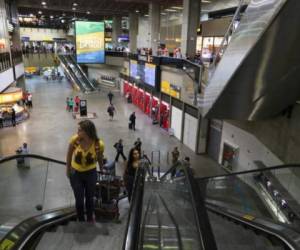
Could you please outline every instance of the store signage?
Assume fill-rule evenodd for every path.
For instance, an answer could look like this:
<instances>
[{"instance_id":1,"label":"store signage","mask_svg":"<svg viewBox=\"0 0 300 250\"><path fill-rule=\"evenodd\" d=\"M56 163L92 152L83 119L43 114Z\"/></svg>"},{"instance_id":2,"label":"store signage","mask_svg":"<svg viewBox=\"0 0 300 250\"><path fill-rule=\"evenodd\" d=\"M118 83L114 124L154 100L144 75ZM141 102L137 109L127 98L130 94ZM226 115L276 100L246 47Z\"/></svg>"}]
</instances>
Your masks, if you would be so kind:
<instances>
[{"instance_id":1,"label":"store signage","mask_svg":"<svg viewBox=\"0 0 300 250\"><path fill-rule=\"evenodd\" d=\"M167 81L163 80L162 82L161 80L161 92L165 93L169 95L178 99L180 99L181 89L180 87L170 83Z\"/></svg>"},{"instance_id":2,"label":"store signage","mask_svg":"<svg viewBox=\"0 0 300 250\"><path fill-rule=\"evenodd\" d=\"M23 93L22 95L22 90L20 89L19 91L15 92L5 93L1 93L0 96L0 104L14 103L20 101L22 99Z\"/></svg>"},{"instance_id":3,"label":"store signage","mask_svg":"<svg viewBox=\"0 0 300 250\"><path fill-rule=\"evenodd\" d=\"M76 51L77 63L105 63L105 53L104 30L104 22L95 22L75 21L76 44Z\"/></svg>"}]
</instances>

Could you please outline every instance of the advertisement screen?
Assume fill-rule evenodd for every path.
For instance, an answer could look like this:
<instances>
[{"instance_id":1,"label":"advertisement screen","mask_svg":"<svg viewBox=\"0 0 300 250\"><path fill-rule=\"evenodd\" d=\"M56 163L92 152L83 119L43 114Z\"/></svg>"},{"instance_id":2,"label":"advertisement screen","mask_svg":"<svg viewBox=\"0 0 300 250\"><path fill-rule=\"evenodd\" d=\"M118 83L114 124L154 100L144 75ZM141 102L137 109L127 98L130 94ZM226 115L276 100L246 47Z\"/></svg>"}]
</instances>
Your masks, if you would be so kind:
<instances>
[{"instance_id":1,"label":"advertisement screen","mask_svg":"<svg viewBox=\"0 0 300 250\"><path fill-rule=\"evenodd\" d=\"M79 21L75 21L76 43L76 51L77 63L105 63L104 34L104 22L95 22Z\"/></svg>"},{"instance_id":2,"label":"advertisement screen","mask_svg":"<svg viewBox=\"0 0 300 250\"><path fill-rule=\"evenodd\" d=\"M156 71L156 67L155 65L146 63L145 65L144 72L144 78L145 76L144 82L149 85L153 87L155 87L155 81Z\"/></svg>"},{"instance_id":3,"label":"advertisement screen","mask_svg":"<svg viewBox=\"0 0 300 250\"><path fill-rule=\"evenodd\" d=\"M136 72L138 72L137 69L137 61L133 60L130 60L130 77L135 78L137 78L138 73Z\"/></svg>"},{"instance_id":4,"label":"advertisement screen","mask_svg":"<svg viewBox=\"0 0 300 250\"><path fill-rule=\"evenodd\" d=\"M147 63L141 63L134 60L130 60L130 76L135 79L137 79L141 82L149 85L153 87L155 87L156 79L156 65Z\"/></svg>"}]
</instances>

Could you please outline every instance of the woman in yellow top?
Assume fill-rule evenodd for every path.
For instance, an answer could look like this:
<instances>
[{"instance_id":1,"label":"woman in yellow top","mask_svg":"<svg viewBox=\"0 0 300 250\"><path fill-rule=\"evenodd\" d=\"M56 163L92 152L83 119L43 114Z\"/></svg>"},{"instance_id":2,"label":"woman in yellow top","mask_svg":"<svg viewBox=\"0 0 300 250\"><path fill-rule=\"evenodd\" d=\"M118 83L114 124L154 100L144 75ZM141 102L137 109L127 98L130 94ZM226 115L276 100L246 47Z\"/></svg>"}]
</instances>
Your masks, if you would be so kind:
<instances>
[{"instance_id":1,"label":"woman in yellow top","mask_svg":"<svg viewBox=\"0 0 300 250\"><path fill-rule=\"evenodd\" d=\"M70 182L74 193L76 205L77 215L79 221L85 221L84 210L84 198L87 218L88 222L94 222L94 199L97 177L96 164L98 163L101 171L103 160L104 144L102 140L99 140L94 123L89 120L79 121L78 132L71 137L67 155L67 166L66 171L67 175L70 179Z\"/></svg>"}]
</instances>

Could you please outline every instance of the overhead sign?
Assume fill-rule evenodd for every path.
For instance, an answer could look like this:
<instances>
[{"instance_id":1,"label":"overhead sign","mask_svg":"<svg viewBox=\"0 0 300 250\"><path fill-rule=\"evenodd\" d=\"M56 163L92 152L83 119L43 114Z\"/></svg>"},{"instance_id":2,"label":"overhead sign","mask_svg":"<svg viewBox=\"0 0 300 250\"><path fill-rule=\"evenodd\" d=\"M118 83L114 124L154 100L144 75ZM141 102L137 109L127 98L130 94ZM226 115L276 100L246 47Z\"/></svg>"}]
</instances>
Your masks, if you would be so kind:
<instances>
[{"instance_id":1,"label":"overhead sign","mask_svg":"<svg viewBox=\"0 0 300 250\"><path fill-rule=\"evenodd\" d=\"M105 63L105 54L104 31L104 22L97 22L75 21L76 47L76 53L77 63Z\"/></svg>"},{"instance_id":2,"label":"overhead sign","mask_svg":"<svg viewBox=\"0 0 300 250\"><path fill-rule=\"evenodd\" d=\"M165 93L169 95L178 99L180 99L181 89L180 87L170 83L167 81L163 80L162 82L161 80L161 92Z\"/></svg>"}]
</instances>

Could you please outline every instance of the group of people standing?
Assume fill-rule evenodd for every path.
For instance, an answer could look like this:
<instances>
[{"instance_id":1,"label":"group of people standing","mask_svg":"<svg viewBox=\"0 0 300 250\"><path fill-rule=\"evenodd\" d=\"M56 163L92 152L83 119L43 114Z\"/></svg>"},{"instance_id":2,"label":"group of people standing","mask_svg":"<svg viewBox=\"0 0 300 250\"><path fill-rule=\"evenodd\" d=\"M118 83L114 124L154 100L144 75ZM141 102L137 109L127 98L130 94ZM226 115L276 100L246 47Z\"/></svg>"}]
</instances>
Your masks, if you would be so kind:
<instances>
[{"instance_id":1,"label":"group of people standing","mask_svg":"<svg viewBox=\"0 0 300 250\"><path fill-rule=\"evenodd\" d=\"M77 95L75 98L71 97L67 97L66 100L66 110L70 112L78 112L79 109L80 99Z\"/></svg>"}]
</instances>

